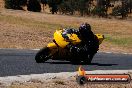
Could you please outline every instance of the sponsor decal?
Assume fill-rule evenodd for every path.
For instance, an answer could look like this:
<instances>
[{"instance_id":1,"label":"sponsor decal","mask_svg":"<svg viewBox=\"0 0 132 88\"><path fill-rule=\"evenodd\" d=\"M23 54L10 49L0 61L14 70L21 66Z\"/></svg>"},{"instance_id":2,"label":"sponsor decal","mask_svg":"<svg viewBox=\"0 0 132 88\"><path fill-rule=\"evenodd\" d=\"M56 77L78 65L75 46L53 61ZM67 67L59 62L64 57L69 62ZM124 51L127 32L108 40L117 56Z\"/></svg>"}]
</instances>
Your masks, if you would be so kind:
<instances>
[{"instance_id":1,"label":"sponsor decal","mask_svg":"<svg viewBox=\"0 0 132 88\"><path fill-rule=\"evenodd\" d=\"M83 66L80 66L78 70L78 75L76 79L79 84L85 84L87 82L95 83L99 83L104 82L102 83L106 82L110 82L115 83L119 82L124 83L130 83L131 79L130 75L128 74L86 74L85 70L81 67Z\"/></svg>"}]
</instances>

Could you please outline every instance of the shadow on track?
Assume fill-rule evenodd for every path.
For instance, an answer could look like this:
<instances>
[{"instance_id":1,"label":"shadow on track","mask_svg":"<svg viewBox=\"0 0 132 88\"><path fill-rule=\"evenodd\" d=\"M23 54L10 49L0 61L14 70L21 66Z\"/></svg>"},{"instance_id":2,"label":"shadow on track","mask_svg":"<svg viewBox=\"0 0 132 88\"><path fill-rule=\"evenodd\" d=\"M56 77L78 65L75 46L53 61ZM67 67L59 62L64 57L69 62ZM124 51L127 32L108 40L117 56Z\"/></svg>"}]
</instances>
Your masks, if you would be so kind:
<instances>
[{"instance_id":1,"label":"shadow on track","mask_svg":"<svg viewBox=\"0 0 132 88\"><path fill-rule=\"evenodd\" d=\"M95 63L88 64L81 62L83 63L77 63L65 62L61 62L57 61L59 62L46 62L44 63L55 64L66 64L79 65L90 65L103 66L108 66L119 65L117 64L107 64Z\"/></svg>"}]
</instances>

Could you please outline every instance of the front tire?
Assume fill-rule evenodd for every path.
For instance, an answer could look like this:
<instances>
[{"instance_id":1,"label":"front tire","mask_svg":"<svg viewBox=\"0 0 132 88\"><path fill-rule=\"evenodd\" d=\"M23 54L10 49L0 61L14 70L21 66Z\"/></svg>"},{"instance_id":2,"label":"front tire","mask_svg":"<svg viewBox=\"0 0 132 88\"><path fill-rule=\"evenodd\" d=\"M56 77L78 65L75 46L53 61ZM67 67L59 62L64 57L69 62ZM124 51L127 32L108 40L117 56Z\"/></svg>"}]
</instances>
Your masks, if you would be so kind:
<instances>
[{"instance_id":1,"label":"front tire","mask_svg":"<svg viewBox=\"0 0 132 88\"><path fill-rule=\"evenodd\" d=\"M49 59L49 57L50 51L48 47L45 47L42 49L36 54L35 59L37 63L43 63Z\"/></svg>"}]
</instances>

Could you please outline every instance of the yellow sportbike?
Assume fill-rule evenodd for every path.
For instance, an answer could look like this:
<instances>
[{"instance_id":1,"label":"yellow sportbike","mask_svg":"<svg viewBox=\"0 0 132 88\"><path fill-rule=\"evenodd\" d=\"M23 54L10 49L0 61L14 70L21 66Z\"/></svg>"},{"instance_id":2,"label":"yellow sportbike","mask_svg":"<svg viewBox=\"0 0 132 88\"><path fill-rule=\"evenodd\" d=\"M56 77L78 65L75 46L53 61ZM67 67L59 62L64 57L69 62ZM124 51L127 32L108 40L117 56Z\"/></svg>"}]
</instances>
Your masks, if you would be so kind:
<instances>
[{"instance_id":1,"label":"yellow sportbike","mask_svg":"<svg viewBox=\"0 0 132 88\"><path fill-rule=\"evenodd\" d=\"M91 63L93 57L96 52L93 53L92 51L94 50L91 50L91 52L86 52L86 54L83 53L83 55L79 54L81 53L76 53L76 54L72 52L69 51L69 49L67 49L67 45L72 44L74 47L74 45L77 46L82 47L82 43L81 45L82 41L81 38L78 37L78 35L73 33L74 34L68 34L66 35L70 38L67 40L64 38L63 38L62 34L63 30L56 30L54 33L54 35L53 42L46 45L48 46L46 46L40 50L38 52L35 57L36 62L38 63L42 63L50 59L55 60L64 60L74 62L82 62L82 61L87 63ZM94 44L97 46L99 46L102 42L104 38L105 37L101 34L95 34L96 38L97 38L98 44ZM98 50L97 48L96 51Z\"/></svg>"}]
</instances>

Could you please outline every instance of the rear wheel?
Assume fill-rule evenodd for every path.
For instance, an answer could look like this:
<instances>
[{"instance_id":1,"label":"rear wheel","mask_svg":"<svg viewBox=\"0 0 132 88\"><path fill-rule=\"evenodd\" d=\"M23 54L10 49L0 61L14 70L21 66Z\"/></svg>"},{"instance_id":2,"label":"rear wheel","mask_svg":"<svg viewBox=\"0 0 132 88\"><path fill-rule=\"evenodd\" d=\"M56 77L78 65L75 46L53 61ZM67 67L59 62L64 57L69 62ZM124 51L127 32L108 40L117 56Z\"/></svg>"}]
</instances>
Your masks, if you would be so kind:
<instances>
[{"instance_id":1,"label":"rear wheel","mask_svg":"<svg viewBox=\"0 0 132 88\"><path fill-rule=\"evenodd\" d=\"M88 54L84 59L83 62L87 64L91 64L93 58L95 54L96 53L92 54Z\"/></svg>"},{"instance_id":2,"label":"rear wheel","mask_svg":"<svg viewBox=\"0 0 132 88\"><path fill-rule=\"evenodd\" d=\"M42 49L36 54L35 59L37 63L43 63L49 59L49 57L50 51L48 47L45 47Z\"/></svg>"},{"instance_id":3,"label":"rear wheel","mask_svg":"<svg viewBox=\"0 0 132 88\"><path fill-rule=\"evenodd\" d=\"M72 54L74 55L70 58L70 62L75 65L80 64L81 63L81 59L80 58L77 54Z\"/></svg>"}]
</instances>

